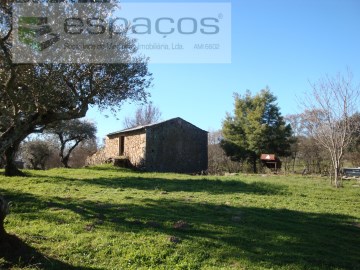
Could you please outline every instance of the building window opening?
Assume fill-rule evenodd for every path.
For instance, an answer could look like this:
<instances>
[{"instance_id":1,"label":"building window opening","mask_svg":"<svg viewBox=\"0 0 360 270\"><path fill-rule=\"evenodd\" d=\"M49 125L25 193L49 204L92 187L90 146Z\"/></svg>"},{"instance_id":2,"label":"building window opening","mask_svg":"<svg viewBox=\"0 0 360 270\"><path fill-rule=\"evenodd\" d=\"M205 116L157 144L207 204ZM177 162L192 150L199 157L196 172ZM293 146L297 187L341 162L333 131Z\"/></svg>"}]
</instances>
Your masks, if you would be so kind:
<instances>
[{"instance_id":1,"label":"building window opening","mask_svg":"<svg viewBox=\"0 0 360 270\"><path fill-rule=\"evenodd\" d=\"M124 155L124 143L125 139L124 141L124 136L121 136L120 139L120 156Z\"/></svg>"}]
</instances>

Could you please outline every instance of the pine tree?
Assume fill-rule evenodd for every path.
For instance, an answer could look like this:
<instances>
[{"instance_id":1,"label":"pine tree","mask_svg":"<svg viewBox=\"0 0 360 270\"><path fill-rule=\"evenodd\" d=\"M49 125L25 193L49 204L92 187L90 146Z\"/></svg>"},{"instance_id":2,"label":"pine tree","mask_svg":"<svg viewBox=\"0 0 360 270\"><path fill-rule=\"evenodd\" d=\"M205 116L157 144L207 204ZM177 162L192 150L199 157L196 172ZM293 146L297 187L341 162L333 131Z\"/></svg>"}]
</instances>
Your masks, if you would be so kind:
<instances>
[{"instance_id":1,"label":"pine tree","mask_svg":"<svg viewBox=\"0 0 360 270\"><path fill-rule=\"evenodd\" d=\"M281 115L280 110L276 102L277 99L270 91L268 87L253 97L249 91L243 96L236 93L234 97L235 99L235 106L234 115L227 114L226 118L223 122L223 129L224 138L221 144L226 153L233 160L252 163L253 171L257 173L257 163L261 153L273 153L279 156L285 156L290 155L290 147L292 131L290 125L286 125L284 119Z\"/></svg>"}]
</instances>

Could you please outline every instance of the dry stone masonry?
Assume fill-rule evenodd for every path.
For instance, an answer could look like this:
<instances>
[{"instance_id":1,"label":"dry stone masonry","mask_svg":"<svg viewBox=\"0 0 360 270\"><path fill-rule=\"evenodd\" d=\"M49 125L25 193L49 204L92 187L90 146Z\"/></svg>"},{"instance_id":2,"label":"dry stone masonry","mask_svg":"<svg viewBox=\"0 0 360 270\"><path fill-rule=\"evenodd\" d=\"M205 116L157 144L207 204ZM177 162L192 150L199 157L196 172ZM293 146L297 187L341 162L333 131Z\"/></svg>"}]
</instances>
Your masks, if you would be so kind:
<instances>
[{"instance_id":1,"label":"dry stone masonry","mask_svg":"<svg viewBox=\"0 0 360 270\"><path fill-rule=\"evenodd\" d=\"M100 164L120 157L128 159L133 167L140 168L147 171L166 172L193 173L199 173L207 170L207 162L208 158L207 145L207 132L180 118L175 118L160 123L128 129L113 133L107 135L104 148L87 159L87 164L90 165Z\"/></svg>"},{"instance_id":2,"label":"dry stone masonry","mask_svg":"<svg viewBox=\"0 0 360 270\"><path fill-rule=\"evenodd\" d=\"M146 141L146 134L144 133L139 133L141 134L137 134L126 136L124 138L124 156L128 157L128 158L133 166L138 167L142 167L144 164L145 157Z\"/></svg>"}]
</instances>

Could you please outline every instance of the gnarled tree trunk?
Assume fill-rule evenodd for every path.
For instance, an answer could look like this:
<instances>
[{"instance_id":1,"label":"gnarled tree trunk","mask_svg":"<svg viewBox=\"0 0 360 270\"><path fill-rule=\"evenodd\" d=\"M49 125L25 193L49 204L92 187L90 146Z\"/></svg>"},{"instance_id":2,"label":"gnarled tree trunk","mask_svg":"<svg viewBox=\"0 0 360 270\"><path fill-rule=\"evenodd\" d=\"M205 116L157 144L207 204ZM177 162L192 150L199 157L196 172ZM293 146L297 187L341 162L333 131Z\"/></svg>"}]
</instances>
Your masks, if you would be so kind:
<instances>
[{"instance_id":1,"label":"gnarled tree trunk","mask_svg":"<svg viewBox=\"0 0 360 270\"><path fill-rule=\"evenodd\" d=\"M6 164L5 169L5 176L18 176L25 175L19 170L18 170L14 164L15 154L21 142L30 134L36 132L41 132L37 130L37 126L43 126L49 123L61 120L67 120L72 119L78 117L84 117L88 108L86 103L77 110L72 111L68 112L53 113L52 111L43 112L43 114L35 113L27 116L25 120L21 121L9 128L5 132L0 135L0 155L4 155Z\"/></svg>"},{"instance_id":2,"label":"gnarled tree trunk","mask_svg":"<svg viewBox=\"0 0 360 270\"><path fill-rule=\"evenodd\" d=\"M18 146L18 145L16 146L12 146L8 148L5 152L5 175L8 176L24 176L24 173L22 172L16 167L15 162L15 156Z\"/></svg>"},{"instance_id":3,"label":"gnarled tree trunk","mask_svg":"<svg viewBox=\"0 0 360 270\"><path fill-rule=\"evenodd\" d=\"M23 176L24 174L19 170L17 168L14 163L15 159L15 155L21 143L27 136L33 132L36 125L36 120L38 116L36 113L33 116L29 117L25 123L19 123L11 127L6 131L0 135L0 154L4 155L5 161L5 176Z\"/></svg>"}]
</instances>

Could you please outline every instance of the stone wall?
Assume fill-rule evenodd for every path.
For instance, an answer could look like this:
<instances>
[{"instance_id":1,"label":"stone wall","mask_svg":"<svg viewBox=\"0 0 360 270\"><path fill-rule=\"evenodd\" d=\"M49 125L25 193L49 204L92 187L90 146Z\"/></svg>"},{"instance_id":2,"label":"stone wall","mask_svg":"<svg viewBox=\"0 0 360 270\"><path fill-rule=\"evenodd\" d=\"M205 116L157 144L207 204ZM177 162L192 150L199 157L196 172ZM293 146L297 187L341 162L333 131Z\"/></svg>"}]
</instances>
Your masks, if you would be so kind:
<instances>
[{"instance_id":1,"label":"stone wall","mask_svg":"<svg viewBox=\"0 0 360 270\"><path fill-rule=\"evenodd\" d=\"M175 118L164 122L146 127L146 129L134 130L130 132L113 135L106 139L105 146L102 150L87 159L87 165L92 165L104 163L110 158L115 158L120 156L122 136L124 136L123 156L128 158L132 166L150 171L165 172L194 173L198 173L207 170L208 163L207 136L207 132L202 130L180 118Z\"/></svg>"},{"instance_id":2,"label":"stone wall","mask_svg":"<svg viewBox=\"0 0 360 270\"><path fill-rule=\"evenodd\" d=\"M199 173L207 170L208 163L207 136L207 132L202 130L187 122L179 118L157 125L147 128L146 171L168 172L189 173Z\"/></svg>"},{"instance_id":3,"label":"stone wall","mask_svg":"<svg viewBox=\"0 0 360 270\"><path fill-rule=\"evenodd\" d=\"M104 164L108 158L106 155L106 153L105 148L98 150L96 153L88 157L87 156L86 163L85 161L86 166L98 165L99 164Z\"/></svg>"},{"instance_id":4,"label":"stone wall","mask_svg":"<svg viewBox=\"0 0 360 270\"><path fill-rule=\"evenodd\" d=\"M106 137L105 142L105 155L109 157L113 157L121 155L120 154L120 136L118 136L114 135L110 137Z\"/></svg>"},{"instance_id":5,"label":"stone wall","mask_svg":"<svg viewBox=\"0 0 360 270\"><path fill-rule=\"evenodd\" d=\"M139 133L137 133L129 135L126 135L124 139L124 156L128 157L132 165L136 167L141 167L144 165L144 161L146 148L146 134L143 132Z\"/></svg>"},{"instance_id":6,"label":"stone wall","mask_svg":"<svg viewBox=\"0 0 360 270\"><path fill-rule=\"evenodd\" d=\"M144 132L129 134L124 135L124 151L123 156L126 156L130 161L133 166L138 167L143 166L145 154L146 146L146 136ZM116 157L120 155L120 151L121 135L115 135L106 138L104 148L100 150L93 155L87 158L86 165L92 165L103 164L111 158Z\"/></svg>"},{"instance_id":7,"label":"stone wall","mask_svg":"<svg viewBox=\"0 0 360 270\"><path fill-rule=\"evenodd\" d=\"M119 155L119 137L106 137L105 142L105 146L94 154L86 159L86 165L93 165L104 164L110 158L114 157Z\"/></svg>"}]
</instances>

